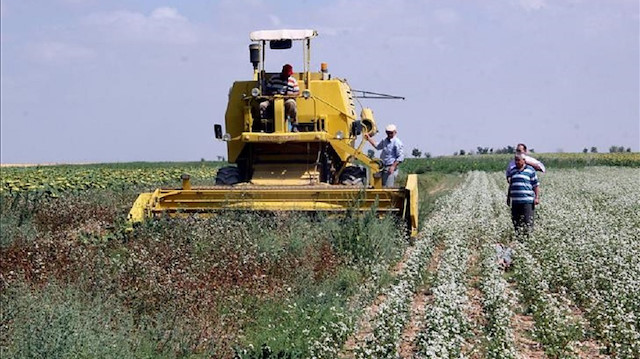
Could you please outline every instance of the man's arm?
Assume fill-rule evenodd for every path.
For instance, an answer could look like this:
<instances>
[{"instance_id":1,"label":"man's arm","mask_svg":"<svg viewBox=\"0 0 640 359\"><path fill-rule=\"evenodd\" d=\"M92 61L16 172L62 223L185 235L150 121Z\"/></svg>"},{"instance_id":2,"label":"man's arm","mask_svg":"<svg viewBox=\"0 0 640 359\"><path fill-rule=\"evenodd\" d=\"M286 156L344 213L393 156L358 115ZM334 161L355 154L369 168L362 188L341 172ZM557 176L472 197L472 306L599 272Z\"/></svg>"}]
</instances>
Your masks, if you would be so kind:
<instances>
[{"instance_id":1,"label":"man's arm","mask_svg":"<svg viewBox=\"0 0 640 359\"><path fill-rule=\"evenodd\" d=\"M506 170L505 172L505 176L508 184L512 183L511 182L511 177L513 176L513 172L514 172L516 168L515 163L516 162L512 160L508 165Z\"/></svg>"},{"instance_id":2,"label":"man's arm","mask_svg":"<svg viewBox=\"0 0 640 359\"><path fill-rule=\"evenodd\" d=\"M368 133L364 133L364 137L373 147L377 149L377 145L376 144L371 137L370 137Z\"/></svg>"},{"instance_id":3,"label":"man's arm","mask_svg":"<svg viewBox=\"0 0 640 359\"><path fill-rule=\"evenodd\" d=\"M538 205L540 200L539 199L539 184L537 176L535 172L532 173L531 182L535 196L534 199L534 205Z\"/></svg>"},{"instance_id":4,"label":"man's arm","mask_svg":"<svg viewBox=\"0 0 640 359\"><path fill-rule=\"evenodd\" d=\"M298 96L300 91L299 85L297 81L294 77L290 76L288 79L288 88L287 95L290 96Z\"/></svg>"},{"instance_id":5,"label":"man's arm","mask_svg":"<svg viewBox=\"0 0 640 359\"><path fill-rule=\"evenodd\" d=\"M396 138L396 156L397 154L396 162L401 163L399 162L403 162L405 157L404 152L404 148L403 144L400 140Z\"/></svg>"},{"instance_id":6,"label":"man's arm","mask_svg":"<svg viewBox=\"0 0 640 359\"><path fill-rule=\"evenodd\" d=\"M508 163L506 170L505 171L505 176L507 180L508 183L510 183L511 174L510 173L515 166L515 162L516 161L512 160Z\"/></svg>"},{"instance_id":7,"label":"man's arm","mask_svg":"<svg viewBox=\"0 0 640 359\"><path fill-rule=\"evenodd\" d=\"M544 173L545 173L546 169L543 163L540 161L530 156L526 155L525 156L525 160L526 164L530 165L535 169Z\"/></svg>"}]
</instances>

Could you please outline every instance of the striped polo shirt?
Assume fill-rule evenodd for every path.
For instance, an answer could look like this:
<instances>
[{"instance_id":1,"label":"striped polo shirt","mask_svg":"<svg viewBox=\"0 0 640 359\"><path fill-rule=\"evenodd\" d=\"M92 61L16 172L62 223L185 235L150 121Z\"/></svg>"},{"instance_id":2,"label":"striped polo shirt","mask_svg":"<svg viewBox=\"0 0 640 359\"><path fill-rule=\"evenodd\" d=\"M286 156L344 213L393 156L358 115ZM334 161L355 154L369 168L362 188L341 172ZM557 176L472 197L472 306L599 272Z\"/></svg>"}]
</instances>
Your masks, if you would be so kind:
<instances>
[{"instance_id":1,"label":"striped polo shirt","mask_svg":"<svg viewBox=\"0 0 640 359\"><path fill-rule=\"evenodd\" d=\"M531 165L526 165L524 169L520 170L516 167L511 169L508 176L511 180L509 187L509 192L512 203L534 203L535 195L534 190L532 190L538 186L538 180L535 169Z\"/></svg>"},{"instance_id":2,"label":"striped polo shirt","mask_svg":"<svg viewBox=\"0 0 640 359\"><path fill-rule=\"evenodd\" d=\"M284 79L278 74L270 78L267 84L267 89L270 93L275 94L287 95L288 94L294 94L300 91L300 89L297 80L292 76L287 77L289 78Z\"/></svg>"}]
</instances>

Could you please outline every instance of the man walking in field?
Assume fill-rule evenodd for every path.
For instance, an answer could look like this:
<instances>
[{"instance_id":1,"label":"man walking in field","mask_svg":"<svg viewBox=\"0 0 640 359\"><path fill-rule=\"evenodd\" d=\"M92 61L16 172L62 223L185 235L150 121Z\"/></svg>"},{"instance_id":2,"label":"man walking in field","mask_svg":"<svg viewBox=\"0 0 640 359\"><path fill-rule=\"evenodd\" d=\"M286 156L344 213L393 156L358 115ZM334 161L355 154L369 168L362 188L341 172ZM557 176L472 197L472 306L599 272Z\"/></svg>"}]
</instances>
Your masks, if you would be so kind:
<instances>
[{"instance_id":1,"label":"man walking in field","mask_svg":"<svg viewBox=\"0 0 640 359\"><path fill-rule=\"evenodd\" d=\"M507 174L507 178L510 178L509 185L509 190L507 196L507 204L511 205L512 219L516 233L524 232L524 234L528 234L533 227L534 221L534 211L535 205L539 204L539 186L536 171L532 166L526 163L525 153L517 153L514 158L515 165Z\"/></svg>"}]
</instances>

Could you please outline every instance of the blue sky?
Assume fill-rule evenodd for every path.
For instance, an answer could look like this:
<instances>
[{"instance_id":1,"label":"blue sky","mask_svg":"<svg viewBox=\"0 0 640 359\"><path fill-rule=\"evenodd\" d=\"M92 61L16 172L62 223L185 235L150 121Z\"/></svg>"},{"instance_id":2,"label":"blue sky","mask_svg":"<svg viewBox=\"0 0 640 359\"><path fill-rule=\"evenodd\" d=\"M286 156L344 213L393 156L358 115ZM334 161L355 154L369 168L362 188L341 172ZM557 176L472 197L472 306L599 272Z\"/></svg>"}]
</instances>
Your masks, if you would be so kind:
<instances>
[{"instance_id":1,"label":"blue sky","mask_svg":"<svg viewBox=\"0 0 640 359\"><path fill-rule=\"evenodd\" d=\"M1 162L5 163L173 161L226 158L226 146L213 138L213 123L223 123L228 91L234 80L250 79L252 68L248 58L249 32L260 29L313 28L320 34L312 44L312 69L327 61L332 76L346 78L354 88L405 96L405 101L363 100L363 105L373 108L379 126L395 123L409 153L413 147L437 155L451 154L459 149L472 150L478 146L498 148L524 141L538 152L578 152L594 145L603 153L613 144L640 150L639 2L635 0L467 0L241 1L1 0ZM290 62L299 69L303 57L295 51ZM277 72L282 63L267 60L267 68Z\"/></svg>"}]
</instances>

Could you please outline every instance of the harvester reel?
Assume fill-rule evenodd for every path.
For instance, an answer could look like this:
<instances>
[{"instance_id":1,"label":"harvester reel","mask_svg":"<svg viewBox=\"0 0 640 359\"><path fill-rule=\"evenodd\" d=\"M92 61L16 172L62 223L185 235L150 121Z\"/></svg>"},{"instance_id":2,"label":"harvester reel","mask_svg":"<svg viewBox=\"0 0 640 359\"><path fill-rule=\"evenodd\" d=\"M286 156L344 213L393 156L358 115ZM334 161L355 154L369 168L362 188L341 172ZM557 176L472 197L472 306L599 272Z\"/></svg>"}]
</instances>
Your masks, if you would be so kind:
<instances>
[{"instance_id":1,"label":"harvester reel","mask_svg":"<svg viewBox=\"0 0 640 359\"><path fill-rule=\"evenodd\" d=\"M239 168L231 166L226 166L228 167L223 167L219 169L216 175L216 185L233 185L241 182L241 177Z\"/></svg>"},{"instance_id":2,"label":"harvester reel","mask_svg":"<svg viewBox=\"0 0 640 359\"><path fill-rule=\"evenodd\" d=\"M340 175L340 183L344 185L355 185L359 186L364 185L366 178L366 170L359 166L349 166L344 169Z\"/></svg>"}]
</instances>

